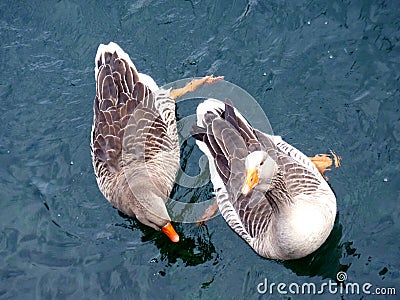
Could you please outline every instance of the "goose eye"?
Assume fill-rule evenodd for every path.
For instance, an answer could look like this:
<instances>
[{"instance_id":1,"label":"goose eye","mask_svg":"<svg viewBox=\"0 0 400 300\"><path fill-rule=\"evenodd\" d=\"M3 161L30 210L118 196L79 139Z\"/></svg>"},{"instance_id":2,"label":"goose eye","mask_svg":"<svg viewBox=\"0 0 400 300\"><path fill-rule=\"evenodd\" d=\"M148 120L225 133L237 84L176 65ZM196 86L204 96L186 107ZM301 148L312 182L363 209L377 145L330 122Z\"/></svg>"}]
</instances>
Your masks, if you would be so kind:
<instances>
[{"instance_id":1,"label":"goose eye","mask_svg":"<svg viewBox=\"0 0 400 300\"><path fill-rule=\"evenodd\" d=\"M264 163L264 162L263 160L260 164L261 167Z\"/></svg>"}]
</instances>

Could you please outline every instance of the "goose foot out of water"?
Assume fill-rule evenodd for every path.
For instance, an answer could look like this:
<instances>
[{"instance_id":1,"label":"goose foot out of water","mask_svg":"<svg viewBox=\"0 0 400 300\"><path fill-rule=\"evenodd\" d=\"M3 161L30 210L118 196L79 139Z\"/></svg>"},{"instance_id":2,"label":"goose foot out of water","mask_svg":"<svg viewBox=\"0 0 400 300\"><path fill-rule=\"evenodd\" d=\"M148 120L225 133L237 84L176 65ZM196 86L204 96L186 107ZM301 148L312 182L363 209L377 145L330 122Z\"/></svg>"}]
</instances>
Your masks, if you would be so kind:
<instances>
[{"instance_id":1,"label":"goose foot out of water","mask_svg":"<svg viewBox=\"0 0 400 300\"><path fill-rule=\"evenodd\" d=\"M336 154L333 150L330 150L330 154L318 154L313 157L309 157L320 173L320 174L324 176L325 180L329 180L328 179L324 174L325 171L329 170L333 163L336 168L340 167L340 165L341 157L337 155ZM332 159L333 157L333 161L332 163Z\"/></svg>"},{"instance_id":2,"label":"goose foot out of water","mask_svg":"<svg viewBox=\"0 0 400 300\"><path fill-rule=\"evenodd\" d=\"M182 88L179 88L171 90L170 94L171 98L175 100L180 97L190 92L194 92L197 88L204 84L212 84L216 82L224 79L224 77L223 76L213 77L213 75L209 75L204 77L200 79L194 79L187 84Z\"/></svg>"}]
</instances>

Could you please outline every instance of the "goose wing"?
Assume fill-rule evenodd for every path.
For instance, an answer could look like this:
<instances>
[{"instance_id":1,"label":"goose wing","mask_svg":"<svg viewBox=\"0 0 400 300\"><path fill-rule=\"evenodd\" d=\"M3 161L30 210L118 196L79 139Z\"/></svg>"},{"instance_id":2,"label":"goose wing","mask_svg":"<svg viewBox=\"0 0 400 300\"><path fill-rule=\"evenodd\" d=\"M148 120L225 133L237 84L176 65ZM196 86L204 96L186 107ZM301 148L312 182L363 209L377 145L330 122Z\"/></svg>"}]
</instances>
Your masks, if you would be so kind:
<instances>
[{"instance_id":1,"label":"goose wing","mask_svg":"<svg viewBox=\"0 0 400 300\"><path fill-rule=\"evenodd\" d=\"M282 173L286 186L288 192L293 198L301 194L309 195L316 192L318 190L322 180L324 180L312 161L300 151L294 147L282 140L281 136L271 136L254 129L254 131L258 139L265 149L269 149L272 142L275 149L275 161Z\"/></svg>"},{"instance_id":2,"label":"goose wing","mask_svg":"<svg viewBox=\"0 0 400 300\"><path fill-rule=\"evenodd\" d=\"M179 152L176 158L176 150L178 143L175 120L175 104L165 91L163 92L154 91L157 86L149 76L138 73L134 65L127 54L117 44L111 43L107 45L101 45L96 56L96 96L94 102L94 117L91 140L91 146L94 168L101 188L106 179L119 173L125 167L137 168L139 164L151 164L155 165L157 161L162 161L165 170L172 174L176 172L176 161L179 161ZM173 160L172 170L168 163ZM151 170L147 175L152 176Z\"/></svg>"},{"instance_id":3,"label":"goose wing","mask_svg":"<svg viewBox=\"0 0 400 300\"><path fill-rule=\"evenodd\" d=\"M277 198L283 194L286 198L281 201L290 201L290 197L294 197L302 193L311 193L317 190L322 177L308 158L299 151L285 142L278 136L272 136L261 132L251 127L241 114L235 109L228 99L225 104L219 101L209 99L198 107L198 124L193 127L193 135L198 141L200 148L206 153L209 158L211 175L220 211L227 222L238 234L251 244L253 240L266 231L273 213L278 210ZM275 180L279 180L284 183L281 190L273 188L265 192L254 190L247 195L241 194L240 190L245 177L245 159L248 154L257 150L264 150L273 158L277 165L277 169L275 173Z\"/></svg>"},{"instance_id":4,"label":"goose wing","mask_svg":"<svg viewBox=\"0 0 400 300\"><path fill-rule=\"evenodd\" d=\"M228 99L224 106L222 102L215 100L207 100L198 107L198 124L194 126L192 131L194 138L198 140L200 148L206 153L209 159L211 176L213 182L220 211L227 222L241 237L251 244L253 239L268 226L271 214L273 213L273 206L267 200L262 192L254 191L246 196L241 194L240 190L245 177L245 161L246 157L251 151L260 150L262 146L257 137L253 129L249 126L247 122L233 107L232 103Z\"/></svg>"}]
</instances>

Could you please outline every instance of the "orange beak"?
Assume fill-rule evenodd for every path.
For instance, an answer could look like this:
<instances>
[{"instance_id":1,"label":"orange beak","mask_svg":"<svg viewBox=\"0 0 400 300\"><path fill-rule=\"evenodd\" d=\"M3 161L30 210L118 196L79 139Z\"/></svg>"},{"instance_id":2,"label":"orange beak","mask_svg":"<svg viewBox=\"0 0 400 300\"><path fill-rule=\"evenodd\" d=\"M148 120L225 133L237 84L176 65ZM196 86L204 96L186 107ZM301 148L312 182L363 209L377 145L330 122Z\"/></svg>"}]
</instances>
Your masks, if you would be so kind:
<instances>
[{"instance_id":1,"label":"orange beak","mask_svg":"<svg viewBox=\"0 0 400 300\"><path fill-rule=\"evenodd\" d=\"M246 170L246 175L245 180L242 186L241 193L242 191L242 194L246 195L257 185L259 181L258 172L256 169L252 169L250 170Z\"/></svg>"},{"instance_id":2,"label":"orange beak","mask_svg":"<svg viewBox=\"0 0 400 300\"><path fill-rule=\"evenodd\" d=\"M161 230L164 234L168 236L172 242L179 242L179 235L178 235L170 222L168 222Z\"/></svg>"}]
</instances>

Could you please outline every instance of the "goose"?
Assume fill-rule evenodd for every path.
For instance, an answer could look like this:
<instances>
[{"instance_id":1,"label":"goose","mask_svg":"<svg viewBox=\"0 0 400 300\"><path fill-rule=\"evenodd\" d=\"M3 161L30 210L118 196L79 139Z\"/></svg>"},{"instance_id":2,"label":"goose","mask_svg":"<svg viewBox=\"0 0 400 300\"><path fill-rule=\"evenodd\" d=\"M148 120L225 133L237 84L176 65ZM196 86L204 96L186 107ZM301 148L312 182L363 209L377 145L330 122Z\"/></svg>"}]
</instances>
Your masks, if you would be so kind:
<instances>
[{"instance_id":1,"label":"goose","mask_svg":"<svg viewBox=\"0 0 400 300\"><path fill-rule=\"evenodd\" d=\"M172 242L179 242L179 236L173 227L165 204L171 192L179 166L180 152L175 113L175 99L182 96L186 93L193 91L202 84L209 84L222 79L221 77L206 76L200 79L194 79L182 88L165 90L160 89L152 77L143 73L139 73L127 53L117 43L111 42L107 44L99 44L95 60L96 95L94 101L94 114L91 135L91 152L94 171L99 189L108 201L120 211L129 216L135 217L138 221L167 235Z\"/></svg>"},{"instance_id":2,"label":"goose","mask_svg":"<svg viewBox=\"0 0 400 300\"><path fill-rule=\"evenodd\" d=\"M225 103L215 99L208 99L197 106L197 122L192 129L192 134L199 148L208 158L211 178L219 210L230 227L250 245L252 249L262 257L279 260L290 260L304 257L318 249L328 237L333 227L336 214L336 197L324 177L322 172L333 163L328 155L317 155L311 159L295 148L287 143L279 136L266 134L252 127L228 99Z\"/></svg>"}]
</instances>

